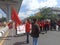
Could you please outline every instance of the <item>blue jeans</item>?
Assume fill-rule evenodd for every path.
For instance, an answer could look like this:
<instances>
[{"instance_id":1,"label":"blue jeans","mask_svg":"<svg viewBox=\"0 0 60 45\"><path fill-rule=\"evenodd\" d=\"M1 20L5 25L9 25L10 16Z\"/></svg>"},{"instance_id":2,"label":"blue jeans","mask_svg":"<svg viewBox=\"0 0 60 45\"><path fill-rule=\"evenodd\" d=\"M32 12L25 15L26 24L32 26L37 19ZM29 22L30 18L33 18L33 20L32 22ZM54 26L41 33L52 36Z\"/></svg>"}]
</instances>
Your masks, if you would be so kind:
<instances>
[{"instance_id":1,"label":"blue jeans","mask_svg":"<svg viewBox=\"0 0 60 45\"><path fill-rule=\"evenodd\" d=\"M38 38L34 38L33 36L33 45L38 45Z\"/></svg>"}]
</instances>

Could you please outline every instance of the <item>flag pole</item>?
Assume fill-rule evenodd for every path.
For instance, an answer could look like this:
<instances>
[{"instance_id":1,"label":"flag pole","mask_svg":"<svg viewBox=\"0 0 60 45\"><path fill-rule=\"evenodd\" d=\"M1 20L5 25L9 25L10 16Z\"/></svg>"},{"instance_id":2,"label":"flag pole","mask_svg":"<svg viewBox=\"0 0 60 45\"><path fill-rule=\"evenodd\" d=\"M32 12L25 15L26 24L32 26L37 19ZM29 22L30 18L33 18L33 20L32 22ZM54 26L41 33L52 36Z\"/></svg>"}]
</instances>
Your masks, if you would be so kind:
<instances>
[{"instance_id":1,"label":"flag pole","mask_svg":"<svg viewBox=\"0 0 60 45\"><path fill-rule=\"evenodd\" d=\"M19 24L19 26L22 22L18 16L18 14L15 9L16 8L12 7L11 18L11 20L15 22L15 28L17 33L17 24Z\"/></svg>"}]
</instances>

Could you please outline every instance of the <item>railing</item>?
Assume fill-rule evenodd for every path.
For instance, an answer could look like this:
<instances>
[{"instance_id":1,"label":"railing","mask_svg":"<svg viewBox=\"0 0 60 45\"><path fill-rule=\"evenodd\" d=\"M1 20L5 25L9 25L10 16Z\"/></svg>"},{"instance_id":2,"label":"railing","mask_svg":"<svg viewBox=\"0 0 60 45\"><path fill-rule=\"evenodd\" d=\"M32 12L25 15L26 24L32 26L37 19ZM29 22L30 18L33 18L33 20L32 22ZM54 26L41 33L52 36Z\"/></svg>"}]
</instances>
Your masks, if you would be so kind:
<instances>
[{"instance_id":1,"label":"railing","mask_svg":"<svg viewBox=\"0 0 60 45\"><path fill-rule=\"evenodd\" d=\"M1 28L0 31L0 37L2 37L8 29L8 26Z\"/></svg>"}]
</instances>

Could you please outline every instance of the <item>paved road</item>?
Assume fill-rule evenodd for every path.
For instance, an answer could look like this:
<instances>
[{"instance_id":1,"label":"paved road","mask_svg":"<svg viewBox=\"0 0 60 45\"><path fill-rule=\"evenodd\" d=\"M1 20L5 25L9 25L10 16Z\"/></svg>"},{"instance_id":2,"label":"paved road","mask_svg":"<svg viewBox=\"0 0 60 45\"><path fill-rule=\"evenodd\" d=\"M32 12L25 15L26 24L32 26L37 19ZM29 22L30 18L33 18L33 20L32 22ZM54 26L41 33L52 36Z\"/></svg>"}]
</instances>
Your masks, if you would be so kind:
<instances>
[{"instance_id":1,"label":"paved road","mask_svg":"<svg viewBox=\"0 0 60 45\"><path fill-rule=\"evenodd\" d=\"M47 34L40 34L39 41L39 45L60 45L60 32L54 31L48 31ZM26 35L24 35L16 37L17 36L13 37L9 37L9 35L12 33L10 32L8 36L5 40L3 44L4 45L32 45L33 41L32 43L32 37L30 37L30 43L28 44L26 44Z\"/></svg>"}]
</instances>

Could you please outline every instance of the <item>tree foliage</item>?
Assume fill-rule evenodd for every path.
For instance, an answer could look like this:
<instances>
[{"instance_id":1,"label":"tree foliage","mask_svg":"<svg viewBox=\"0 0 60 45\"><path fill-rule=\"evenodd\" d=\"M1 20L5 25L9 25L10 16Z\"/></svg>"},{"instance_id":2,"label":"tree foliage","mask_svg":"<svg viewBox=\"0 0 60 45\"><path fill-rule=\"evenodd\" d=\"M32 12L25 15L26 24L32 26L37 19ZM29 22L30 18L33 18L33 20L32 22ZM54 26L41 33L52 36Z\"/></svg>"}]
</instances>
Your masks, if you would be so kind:
<instances>
[{"instance_id":1,"label":"tree foliage","mask_svg":"<svg viewBox=\"0 0 60 45\"><path fill-rule=\"evenodd\" d=\"M30 16L31 20L32 18L41 19L57 19L56 16L57 18L57 14L53 14L52 9L48 7L49 8L45 8L39 9L40 11L39 12L34 15L36 16Z\"/></svg>"}]
</instances>

